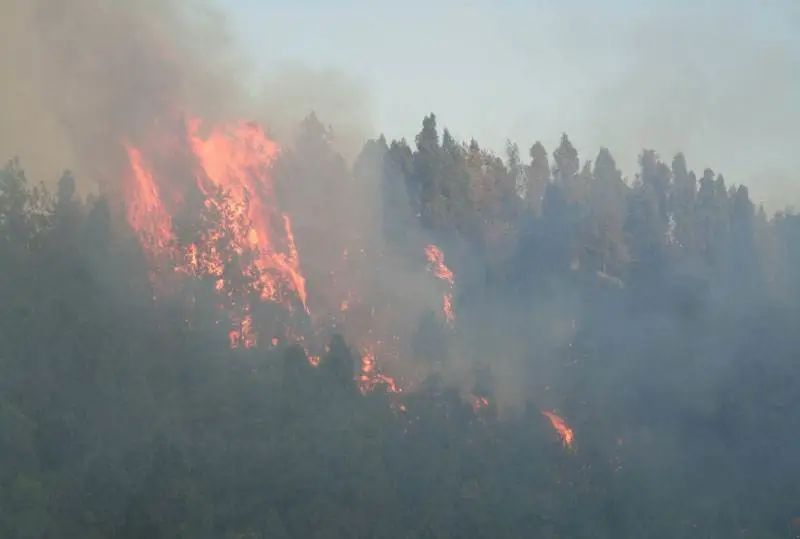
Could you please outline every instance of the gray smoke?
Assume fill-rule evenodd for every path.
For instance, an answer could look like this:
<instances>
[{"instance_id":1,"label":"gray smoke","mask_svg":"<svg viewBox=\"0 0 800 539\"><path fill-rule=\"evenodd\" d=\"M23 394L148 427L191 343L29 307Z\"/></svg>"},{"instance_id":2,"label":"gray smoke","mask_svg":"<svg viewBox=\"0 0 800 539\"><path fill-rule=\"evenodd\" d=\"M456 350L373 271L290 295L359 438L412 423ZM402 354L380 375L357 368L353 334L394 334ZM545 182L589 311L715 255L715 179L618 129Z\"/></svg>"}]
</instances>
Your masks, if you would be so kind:
<instances>
[{"instance_id":1,"label":"gray smoke","mask_svg":"<svg viewBox=\"0 0 800 539\"><path fill-rule=\"evenodd\" d=\"M183 115L199 115L209 120L252 119L262 121L275 136L291 141L295 125L313 108L336 125L341 150L352 156L355 140L365 134L369 120L364 93L344 76L333 71L315 72L293 66L268 75L252 92L251 64L235 52L224 14L206 0L188 2L143 0L129 2L33 0L0 0L0 28L8 45L0 51L0 68L14 76L6 78L0 90L0 157L19 156L32 178L52 182L64 168L72 169L85 190L106 182L119 173L122 140L144 145L156 122L175 121Z\"/></svg>"}]
</instances>

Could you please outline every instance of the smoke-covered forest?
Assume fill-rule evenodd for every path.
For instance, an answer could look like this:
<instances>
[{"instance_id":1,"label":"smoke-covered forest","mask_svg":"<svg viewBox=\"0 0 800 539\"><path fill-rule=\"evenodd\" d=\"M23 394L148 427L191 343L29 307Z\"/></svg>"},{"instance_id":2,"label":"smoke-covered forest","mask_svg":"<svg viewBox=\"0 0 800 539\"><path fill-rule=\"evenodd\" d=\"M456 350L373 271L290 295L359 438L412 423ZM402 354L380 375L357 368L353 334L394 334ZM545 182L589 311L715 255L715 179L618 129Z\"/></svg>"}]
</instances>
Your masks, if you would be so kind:
<instances>
[{"instance_id":1,"label":"smoke-covered forest","mask_svg":"<svg viewBox=\"0 0 800 539\"><path fill-rule=\"evenodd\" d=\"M311 114L293 143L280 150L265 170L248 160L246 171L274 182L262 201L280 200L284 226L271 224L272 238L287 236L279 249L237 239L262 234L246 189L236 184L193 189L200 202L169 206L166 184L178 181L182 168L163 160L189 160L172 146L162 154L129 148L126 186L82 197L68 171L52 190L25 175L22 162L11 160L0 172L0 536L12 538L501 537L730 537L779 538L800 534L800 399L797 363L800 347L800 217L787 211L769 215L751 202L747 187L730 185L714 170L693 171L686 157L643 150L635 177L623 178L610 152L581 156L565 134L557 147L509 145L504 157L482 149L478 141L458 142L429 115L414 141L370 139L351 167L334 149L331 130ZM199 145L191 142L208 181L220 177ZM267 251L274 262L252 262Z\"/></svg>"},{"instance_id":2,"label":"smoke-covered forest","mask_svg":"<svg viewBox=\"0 0 800 539\"><path fill-rule=\"evenodd\" d=\"M792 211L791 140L796 131L796 11L777 1L690 9L663 2L546 3L434 3L352 3L185 0L0 0L0 365L0 539L500 538L800 538L800 216Z\"/></svg>"}]
</instances>

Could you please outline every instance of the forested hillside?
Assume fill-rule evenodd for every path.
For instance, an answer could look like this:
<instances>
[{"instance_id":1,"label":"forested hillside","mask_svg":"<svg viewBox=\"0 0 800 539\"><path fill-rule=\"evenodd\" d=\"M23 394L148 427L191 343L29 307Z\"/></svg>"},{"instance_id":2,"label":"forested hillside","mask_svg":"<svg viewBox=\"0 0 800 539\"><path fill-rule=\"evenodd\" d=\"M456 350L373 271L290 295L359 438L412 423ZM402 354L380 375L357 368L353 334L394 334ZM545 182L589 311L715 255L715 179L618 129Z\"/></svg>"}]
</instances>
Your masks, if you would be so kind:
<instances>
[{"instance_id":1,"label":"forested hillside","mask_svg":"<svg viewBox=\"0 0 800 539\"><path fill-rule=\"evenodd\" d=\"M128 147L119 179L105 182L97 195L80 196L68 171L53 190L24 175L24 164L11 159L0 174L0 538L263 538L298 537L784 538L800 536L800 217L787 210L770 215L751 201L747 186L734 186L710 168L694 169L684 155L664 156L645 148L635 177L624 178L609 150L581 156L565 134L556 148L510 144L502 157L471 141L458 141L430 114L414 141L370 139L351 167L333 148L331 131L311 114L293 144L277 151L252 124L205 133L190 123L180 145ZM199 180L176 194L188 169ZM253 152L231 173L241 147Z\"/></svg>"}]
</instances>

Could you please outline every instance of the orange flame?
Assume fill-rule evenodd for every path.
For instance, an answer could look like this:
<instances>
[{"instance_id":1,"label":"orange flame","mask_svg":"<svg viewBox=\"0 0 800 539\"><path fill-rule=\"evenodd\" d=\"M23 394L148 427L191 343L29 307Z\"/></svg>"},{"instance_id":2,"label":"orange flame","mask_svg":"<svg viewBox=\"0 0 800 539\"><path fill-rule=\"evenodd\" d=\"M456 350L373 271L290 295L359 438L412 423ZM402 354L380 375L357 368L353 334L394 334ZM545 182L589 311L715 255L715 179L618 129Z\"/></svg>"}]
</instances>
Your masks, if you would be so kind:
<instances>
[{"instance_id":1,"label":"orange flame","mask_svg":"<svg viewBox=\"0 0 800 539\"><path fill-rule=\"evenodd\" d=\"M219 189L231 197L231 211L246 219L244 229L235 231L233 239L234 249L241 253L247 246L257 252L255 265L258 272L262 300L282 300L278 283L286 285L295 293L307 312L305 279L300 271L299 260L289 216L280 213L280 220L285 238L286 252L279 251L274 243L274 225L272 221L279 215L270 175L270 168L279 151L277 145L267 138L262 128L255 123L241 122L214 128L205 140L199 134L201 122L196 119L189 122L188 128L191 147L202 169L197 178L198 186L205 196L211 198Z\"/></svg>"},{"instance_id":2,"label":"orange flame","mask_svg":"<svg viewBox=\"0 0 800 539\"><path fill-rule=\"evenodd\" d=\"M455 314L452 305L452 293L444 293L443 296L443 311L446 321L451 325L453 325L455 321Z\"/></svg>"},{"instance_id":3,"label":"orange flame","mask_svg":"<svg viewBox=\"0 0 800 539\"><path fill-rule=\"evenodd\" d=\"M572 448L574 440L574 432L566 423L564 419L553 412L542 411L542 415L548 418L552 426L556 431L561 439L563 445L568 448Z\"/></svg>"},{"instance_id":4,"label":"orange flame","mask_svg":"<svg viewBox=\"0 0 800 539\"><path fill-rule=\"evenodd\" d=\"M149 142L141 147L125 146L128 156L128 170L124 193L128 223L136 233L148 257L182 274L201 278L214 287L221 311L226 315L228 343L232 349L247 349L262 343L275 347L283 343L314 341L313 333L295 334L298 328L289 326L276 333L258 335L270 323L266 317L256 316L255 303L261 300L283 304L289 311L301 306L309 316L308 295L290 215L281 209L271 174L280 150L257 123L237 122L207 125L197 118L186 121L177 137L169 138L174 133L156 132L148 140L169 140L171 144L157 146ZM394 394L402 391L398 381L382 371L382 362L398 356L397 338L392 316L385 320L363 293L346 284L347 296L331 294L335 320L347 320L352 340L368 347L355 379L364 394L380 386ZM424 248L431 271L443 284L442 310L444 317L451 326L455 320L453 297L454 274L446 265L442 251L432 244ZM350 271L364 263L365 247L355 243L343 247L340 264L346 267L336 274L345 283L351 283ZM314 366L319 364L319 356L306 353L308 360ZM308 321L313 324L330 318L327 314ZM390 335L394 340L383 343L375 337ZM313 300L324 306L325 302L318 294ZM310 349L317 354L320 350L311 342Z\"/></svg>"},{"instance_id":5,"label":"orange flame","mask_svg":"<svg viewBox=\"0 0 800 539\"><path fill-rule=\"evenodd\" d=\"M382 384L386 386L386 391L390 393L401 393L403 389L399 387L394 378L382 373L378 372L376 365L375 355L371 350L367 350L362 354L360 373L357 380L361 393L366 394L374 390L377 386Z\"/></svg>"},{"instance_id":6,"label":"orange flame","mask_svg":"<svg viewBox=\"0 0 800 539\"><path fill-rule=\"evenodd\" d=\"M434 244L430 244L425 247L426 256L432 270L437 278L446 282L452 287L454 284L454 275L453 273L444 262L444 256L441 250Z\"/></svg>"},{"instance_id":7,"label":"orange flame","mask_svg":"<svg viewBox=\"0 0 800 539\"><path fill-rule=\"evenodd\" d=\"M430 244L425 247L425 252L428 262L429 268L438 279L446 283L451 290L454 285L454 274L445 263L442 251L435 244ZM455 321L455 314L452 303L452 291L443 293L442 304L442 310L445 320L452 326Z\"/></svg>"},{"instance_id":8,"label":"orange flame","mask_svg":"<svg viewBox=\"0 0 800 539\"><path fill-rule=\"evenodd\" d=\"M193 118L186 125L191 177L203 198L203 206L214 215L210 230L201 232L201 237L193 243L177 247L171 210L188 211L179 203L188 197L183 196L168 201L172 206L165 206L161 190L166 187L175 188L174 178L161 177L154 168L148 168L141 149L125 144L131 171L124 192L128 223L138 235L143 248L149 257L175 261L177 271L193 275L213 277L215 288L227 301L232 327L229 333L230 346L249 348L256 345L256 336L246 294L251 289L261 300L279 302L291 309L296 298L308 313L305 277L302 273L290 217L279 210L270 174L272 165L279 152L278 147L257 124L245 122L230 123L212 127L207 136L200 135L201 121ZM234 256L241 270L243 279L232 278L228 268Z\"/></svg>"},{"instance_id":9,"label":"orange flame","mask_svg":"<svg viewBox=\"0 0 800 539\"><path fill-rule=\"evenodd\" d=\"M239 327L235 327L229 331L229 344L232 349L237 349L240 345L246 348L251 348L255 347L257 342L253 327L253 322L252 317L248 314L246 314L237 325Z\"/></svg>"},{"instance_id":10,"label":"orange flame","mask_svg":"<svg viewBox=\"0 0 800 539\"><path fill-rule=\"evenodd\" d=\"M131 146L125 145L131 169L131 176L125 184L126 210L126 216L130 227L139 233L143 247L150 256L154 256L159 252L165 250L174 238L172 231L172 221L161 200L158 187L152 173L144 164L142 154L138 149Z\"/></svg>"}]
</instances>

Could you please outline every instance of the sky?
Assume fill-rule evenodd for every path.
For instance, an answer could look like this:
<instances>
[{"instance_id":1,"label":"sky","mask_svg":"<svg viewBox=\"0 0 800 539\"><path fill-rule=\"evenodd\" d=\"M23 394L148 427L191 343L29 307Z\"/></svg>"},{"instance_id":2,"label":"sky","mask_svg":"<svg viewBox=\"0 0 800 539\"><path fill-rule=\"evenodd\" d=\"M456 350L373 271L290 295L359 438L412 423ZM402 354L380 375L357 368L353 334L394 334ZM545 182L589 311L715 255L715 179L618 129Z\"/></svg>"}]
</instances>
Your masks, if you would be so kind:
<instances>
[{"instance_id":1,"label":"sky","mask_svg":"<svg viewBox=\"0 0 800 539\"><path fill-rule=\"evenodd\" d=\"M796 0L753 0L561 2L520 1L470 2L404 0L400 2L235 0L224 3L237 44L256 64L256 74L271 77L288 68L336 72L356 88L358 106L365 108L373 134L381 131L391 138L413 138L425 114L431 112L460 139L474 138L500 153L507 138L519 143L523 152L538 138L552 151L562 132L567 132L585 159L593 159L600 146L608 146L626 176L634 176L641 147L655 148L666 160L681 149L694 169L709 167L725 174L728 182L749 184L754 199L775 209L800 202L800 178L796 171L800 118L800 3ZM326 103L315 99L310 89L308 101L325 120Z\"/></svg>"},{"instance_id":2,"label":"sky","mask_svg":"<svg viewBox=\"0 0 800 539\"><path fill-rule=\"evenodd\" d=\"M50 178L66 164L81 177L97 176L81 167L96 160L78 158L69 128L97 115L80 108L124 101L119 85L135 86L138 81L114 63L115 54L138 51L137 73L198 92L187 105L219 105L203 114L243 114L263 123L281 143L291 139L298 122L312 110L333 128L339 150L352 159L367 139L383 133L390 139L413 139L425 115L431 113L460 140L474 139L501 155L508 139L519 144L522 157L537 139L551 152L566 131L585 161L594 158L601 146L609 147L624 175L633 180L642 148L655 149L667 163L680 150L698 175L707 167L724 174L728 184L747 184L753 200L773 212L788 206L800 207L799 143L800 109L800 0L612 0L506 1L404 0L396 2L292 0L135 0L128 10L98 10L105 0L83 0L70 4L75 20L63 21L64 44L32 17L31 5L40 5L42 14L53 12L58 0L0 0L0 22L10 47L0 50L0 68L16 75L0 87L0 155L19 155L35 177ZM189 63L174 70L149 47L142 47L143 32L166 32L187 48ZM246 88L255 99L227 96L192 76L205 74L232 89ZM114 16L138 19L140 28L119 34L97 22ZM78 29L82 24L105 40L100 47ZM60 89L72 81L75 101ZM64 61L64 48L77 52ZM136 96L149 107L146 94Z\"/></svg>"}]
</instances>

